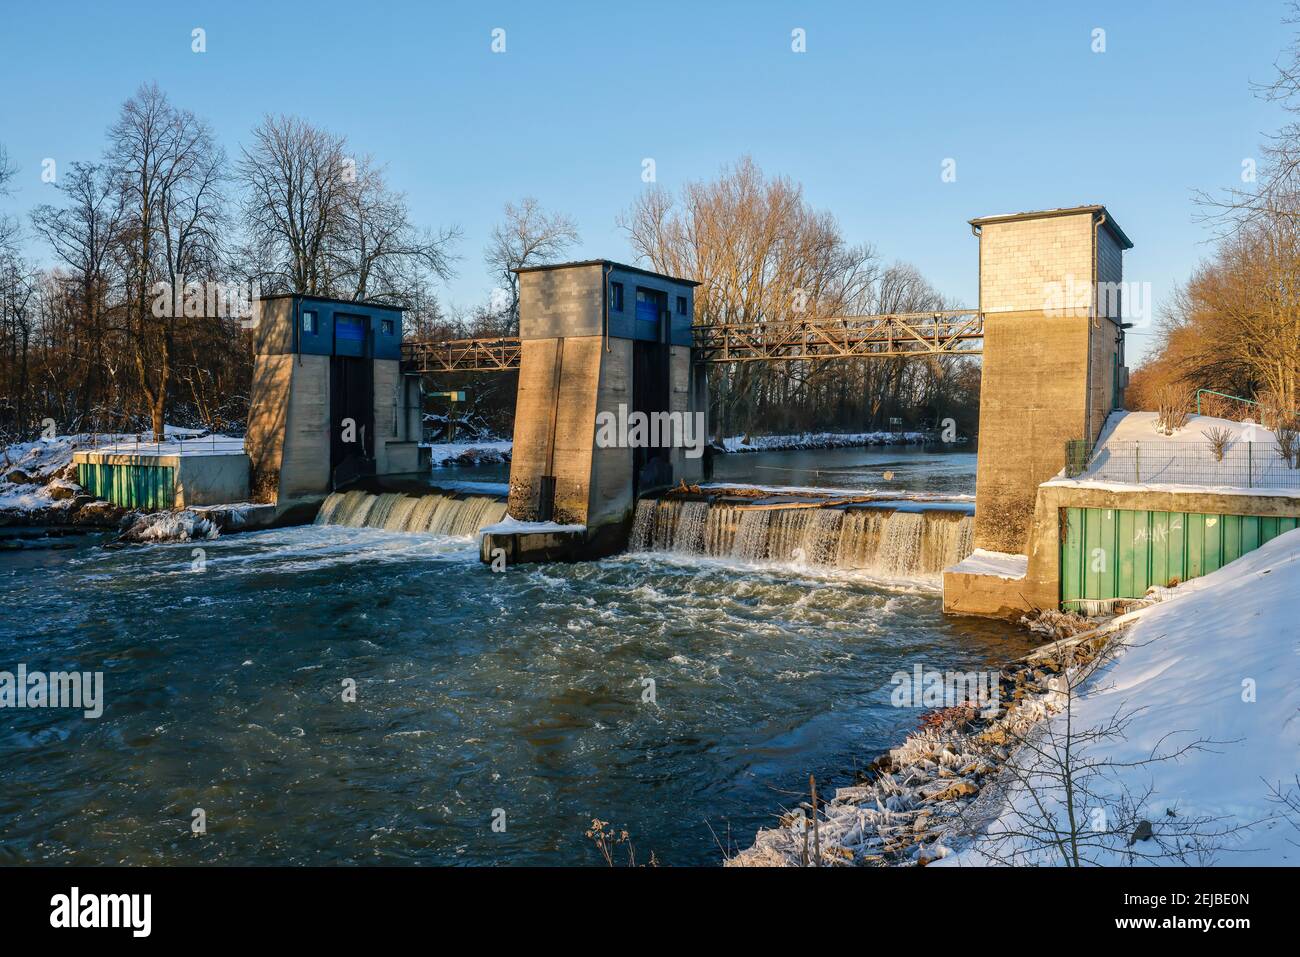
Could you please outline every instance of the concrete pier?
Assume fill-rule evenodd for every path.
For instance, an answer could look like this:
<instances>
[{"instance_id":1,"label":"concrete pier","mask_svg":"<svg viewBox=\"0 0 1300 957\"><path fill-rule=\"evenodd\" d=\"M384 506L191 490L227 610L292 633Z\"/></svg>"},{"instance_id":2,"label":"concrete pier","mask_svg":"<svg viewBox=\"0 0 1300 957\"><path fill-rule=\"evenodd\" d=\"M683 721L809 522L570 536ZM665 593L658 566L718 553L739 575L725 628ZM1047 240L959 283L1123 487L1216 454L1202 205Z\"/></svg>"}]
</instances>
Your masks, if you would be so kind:
<instances>
[{"instance_id":1,"label":"concrete pier","mask_svg":"<svg viewBox=\"0 0 1300 957\"><path fill-rule=\"evenodd\" d=\"M1122 253L1133 245L1104 206L1095 205L977 218L969 222L979 241L980 311L985 315L976 493L974 548L1000 554L1027 555L1047 547L1034 540L1037 487L1063 469L1067 440L1095 441L1110 411L1122 406L1126 376L1119 295L1123 280ZM1039 562L1037 584L1031 589L1024 580L950 572L944 578L944 610L977 615L1004 616L1055 604L1056 581Z\"/></svg>"},{"instance_id":2,"label":"concrete pier","mask_svg":"<svg viewBox=\"0 0 1300 957\"><path fill-rule=\"evenodd\" d=\"M318 502L331 491L366 477L417 472L428 465L419 454L420 422L419 377L400 372L402 311L392 306L297 295L261 299L254 334L255 357L245 449L251 461L253 499L285 507Z\"/></svg>"},{"instance_id":3,"label":"concrete pier","mask_svg":"<svg viewBox=\"0 0 1300 957\"><path fill-rule=\"evenodd\" d=\"M604 260L595 260L519 270L521 356L510 481L509 514L514 520L582 527L582 533L565 532L563 543L528 534L506 545L515 561L548 560L561 553L567 558L592 558L615 553L625 548L638 495L683 481L696 483L703 475L703 457L693 457L685 447L651 447L631 441L598 441L598 421L625 421L634 413L664 417L673 413L679 425L707 434L707 397L702 370L694 364L691 331L696 283Z\"/></svg>"}]
</instances>

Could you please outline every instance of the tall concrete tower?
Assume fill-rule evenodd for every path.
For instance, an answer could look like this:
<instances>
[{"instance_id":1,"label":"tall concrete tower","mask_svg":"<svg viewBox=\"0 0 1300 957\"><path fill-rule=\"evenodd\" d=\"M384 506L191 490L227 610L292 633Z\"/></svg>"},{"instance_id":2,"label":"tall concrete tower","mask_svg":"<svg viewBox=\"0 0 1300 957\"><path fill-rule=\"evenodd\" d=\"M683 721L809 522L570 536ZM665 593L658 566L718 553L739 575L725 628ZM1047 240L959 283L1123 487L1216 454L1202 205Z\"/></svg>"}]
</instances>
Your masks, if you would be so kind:
<instances>
[{"instance_id":1,"label":"tall concrete tower","mask_svg":"<svg viewBox=\"0 0 1300 957\"><path fill-rule=\"evenodd\" d=\"M420 405L418 377L400 373L402 310L382 304L300 295L286 295L261 298L253 336L255 355L245 449L251 462L252 492L256 501L277 503L283 510L299 504L312 509L331 491L369 477L423 472L427 465L420 455Z\"/></svg>"},{"instance_id":2,"label":"tall concrete tower","mask_svg":"<svg viewBox=\"0 0 1300 957\"><path fill-rule=\"evenodd\" d=\"M1103 205L1088 206L976 218L969 223L979 240L979 308L985 314L974 547L1015 554L1025 554L1037 487L1064 467L1067 440L1095 441L1110 410L1121 407L1126 375L1121 318L1122 253L1133 245Z\"/></svg>"},{"instance_id":3,"label":"tall concrete tower","mask_svg":"<svg viewBox=\"0 0 1300 957\"><path fill-rule=\"evenodd\" d=\"M673 413L685 417L707 408L703 373L692 363L692 324L695 283L604 260L596 260L519 269L521 357L509 492L509 515L514 519L586 526L582 544L572 557L593 557L625 548L637 496L682 480L695 483L702 476L703 460L687 456L684 448L650 448L597 442L597 417Z\"/></svg>"}]
</instances>

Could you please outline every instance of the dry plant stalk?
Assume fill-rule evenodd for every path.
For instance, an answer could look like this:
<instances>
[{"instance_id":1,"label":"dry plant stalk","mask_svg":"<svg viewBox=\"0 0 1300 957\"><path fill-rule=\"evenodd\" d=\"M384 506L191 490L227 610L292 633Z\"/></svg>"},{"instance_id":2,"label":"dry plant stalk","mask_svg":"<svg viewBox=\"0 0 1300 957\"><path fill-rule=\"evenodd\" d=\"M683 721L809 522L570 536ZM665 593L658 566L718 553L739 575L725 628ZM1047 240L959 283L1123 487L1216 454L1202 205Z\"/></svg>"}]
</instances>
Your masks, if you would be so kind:
<instances>
[{"instance_id":1,"label":"dry plant stalk","mask_svg":"<svg viewBox=\"0 0 1300 957\"><path fill-rule=\"evenodd\" d=\"M1171 435L1186 424L1189 413L1189 399L1186 391L1176 386L1165 386L1158 394L1158 410L1157 427L1163 434Z\"/></svg>"},{"instance_id":2,"label":"dry plant stalk","mask_svg":"<svg viewBox=\"0 0 1300 957\"><path fill-rule=\"evenodd\" d=\"M1208 441L1215 456L1216 461L1222 462L1227 448L1232 438L1232 432L1227 427L1217 426L1202 431Z\"/></svg>"},{"instance_id":3,"label":"dry plant stalk","mask_svg":"<svg viewBox=\"0 0 1300 957\"><path fill-rule=\"evenodd\" d=\"M1280 457L1292 468L1300 467L1300 421L1294 418L1279 422L1274 430L1277 448Z\"/></svg>"}]
</instances>

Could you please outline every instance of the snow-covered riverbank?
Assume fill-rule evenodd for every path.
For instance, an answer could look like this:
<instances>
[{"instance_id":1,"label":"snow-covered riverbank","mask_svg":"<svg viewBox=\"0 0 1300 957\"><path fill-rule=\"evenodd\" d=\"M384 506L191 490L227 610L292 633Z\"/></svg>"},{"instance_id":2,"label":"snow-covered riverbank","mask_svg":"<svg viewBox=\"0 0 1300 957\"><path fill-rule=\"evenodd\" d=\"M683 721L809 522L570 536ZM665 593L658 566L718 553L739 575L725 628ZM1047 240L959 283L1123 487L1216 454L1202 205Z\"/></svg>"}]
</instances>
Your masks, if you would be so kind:
<instances>
[{"instance_id":1,"label":"snow-covered riverbank","mask_svg":"<svg viewBox=\"0 0 1300 957\"><path fill-rule=\"evenodd\" d=\"M810 432L785 435L753 436L749 435L728 437L722 440L721 452L740 453L766 451L807 450L895 445L922 444L928 439L923 432L878 432L844 433ZM481 439L483 440L429 444L432 468L505 463L511 462L512 441L508 439Z\"/></svg>"},{"instance_id":2,"label":"snow-covered riverbank","mask_svg":"<svg viewBox=\"0 0 1300 957\"><path fill-rule=\"evenodd\" d=\"M435 469L457 466L471 466L507 463L511 462L512 441L507 439L485 439L475 441L440 443L434 443L426 446L430 451L431 466Z\"/></svg>"},{"instance_id":3,"label":"snow-covered riverbank","mask_svg":"<svg viewBox=\"0 0 1300 957\"><path fill-rule=\"evenodd\" d=\"M1294 611L1300 588L1300 530L1287 533L1218 571L1151 596L1158 602L1112 621L1113 635L1051 646L1035 660L1003 671L1010 699L993 721L954 711L938 715L875 764L869 781L840 790L820 808L814 830L802 810L786 815L780 827L759 832L753 846L728 863L735 865L797 865L816 856L805 849L820 844L822 864L1154 864L1294 865L1300 858L1300 684L1297 680L1300 630Z\"/></svg>"},{"instance_id":4,"label":"snow-covered riverbank","mask_svg":"<svg viewBox=\"0 0 1300 957\"><path fill-rule=\"evenodd\" d=\"M0 525L29 525L50 526L71 525L105 528L117 527L127 510L88 495L77 482L77 468L71 461L76 450L117 447L129 452L143 440L135 434L82 433L13 444L0 449ZM241 441L222 436L212 437L202 431L166 426L166 445L150 447L167 449L171 454L188 453L187 443L200 455L221 441L227 444Z\"/></svg>"},{"instance_id":5,"label":"snow-covered riverbank","mask_svg":"<svg viewBox=\"0 0 1300 957\"><path fill-rule=\"evenodd\" d=\"M74 450L95 445L95 437L88 435L70 435L24 443L17 443L0 450L0 525L31 524L47 525L78 524L105 527L115 525L123 513L121 509L87 495L76 481L76 469L71 463Z\"/></svg>"},{"instance_id":6,"label":"snow-covered riverbank","mask_svg":"<svg viewBox=\"0 0 1300 957\"><path fill-rule=\"evenodd\" d=\"M860 433L815 433L809 432L787 435L752 436L748 435L728 437L722 440L722 448L729 453L795 450L809 450L890 445L920 444L927 440L925 434L920 432L877 432Z\"/></svg>"}]
</instances>

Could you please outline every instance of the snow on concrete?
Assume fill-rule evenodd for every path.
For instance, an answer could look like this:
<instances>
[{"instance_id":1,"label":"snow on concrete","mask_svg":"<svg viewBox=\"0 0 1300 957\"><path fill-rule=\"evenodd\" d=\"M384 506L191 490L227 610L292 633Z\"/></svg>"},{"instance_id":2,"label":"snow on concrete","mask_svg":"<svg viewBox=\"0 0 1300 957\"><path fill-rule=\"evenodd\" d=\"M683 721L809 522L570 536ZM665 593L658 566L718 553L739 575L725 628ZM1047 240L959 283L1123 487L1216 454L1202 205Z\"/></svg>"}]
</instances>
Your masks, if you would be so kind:
<instances>
[{"instance_id":1,"label":"snow on concrete","mask_svg":"<svg viewBox=\"0 0 1300 957\"><path fill-rule=\"evenodd\" d=\"M724 449L728 453L807 449L820 449L877 445L918 444L925 441L925 434L918 432L874 432L846 434L805 432L791 435L739 436L726 437L721 441Z\"/></svg>"},{"instance_id":2,"label":"snow on concrete","mask_svg":"<svg viewBox=\"0 0 1300 957\"><path fill-rule=\"evenodd\" d=\"M1024 555L998 552L977 548L967 558L947 570L954 573L989 576L1009 580L1023 579L1027 573L1028 557Z\"/></svg>"},{"instance_id":3,"label":"snow on concrete","mask_svg":"<svg viewBox=\"0 0 1300 957\"><path fill-rule=\"evenodd\" d=\"M479 529L480 535L488 533L497 534L563 533L581 533L586 531L586 526L579 524L560 524L552 522L527 522L508 517L502 521Z\"/></svg>"},{"instance_id":4,"label":"snow on concrete","mask_svg":"<svg viewBox=\"0 0 1300 957\"><path fill-rule=\"evenodd\" d=\"M806 495L820 495L838 498L861 495L880 495L884 501L900 493L890 490L862 488L772 485L736 482L716 482L714 483L703 483L698 487L705 491L750 490L766 492L781 495L795 494ZM906 498L898 498L897 501L917 501L943 503L974 503L975 495L957 493L953 494L946 493L912 492L906 494Z\"/></svg>"},{"instance_id":5,"label":"snow on concrete","mask_svg":"<svg viewBox=\"0 0 1300 957\"><path fill-rule=\"evenodd\" d=\"M1154 789L1142 810L1156 837L1134 842L1133 851L1153 854L1157 840L1174 841L1192 819L1215 819L1218 831L1248 825L1250 829L1220 839L1221 847L1204 851L1205 863L1247 865L1295 865L1300 863L1300 814L1286 815L1269 788L1300 797L1300 680L1300 618L1296 614L1296 596L1300 594L1300 529L1286 533L1213 573L1161 591L1164 601L1121 618L1132 623L1122 637L1118 655L1091 675L1072 705L1070 717L1077 736L1107 723L1118 713L1134 713L1122 736L1081 744L1083 759L1113 762L1098 786L1109 800ZM1005 856L1007 835L1035 816L1036 801L1063 818L1064 790L1038 773L1038 756L1026 747L1012 757L1021 774L1033 775L1034 792L1016 791L975 845L941 862L944 866L986 864L995 846ZM1144 863L1129 852L1131 833L1105 838L1105 848L1092 851L1093 862L1108 865ZM1209 751L1191 751L1174 760L1142 765L1153 753L1170 754L1199 738L1213 741ZM1059 853L1031 851L1029 856L1043 864L1061 864ZM1062 712L1049 719L1060 732L1066 715Z\"/></svg>"}]
</instances>

